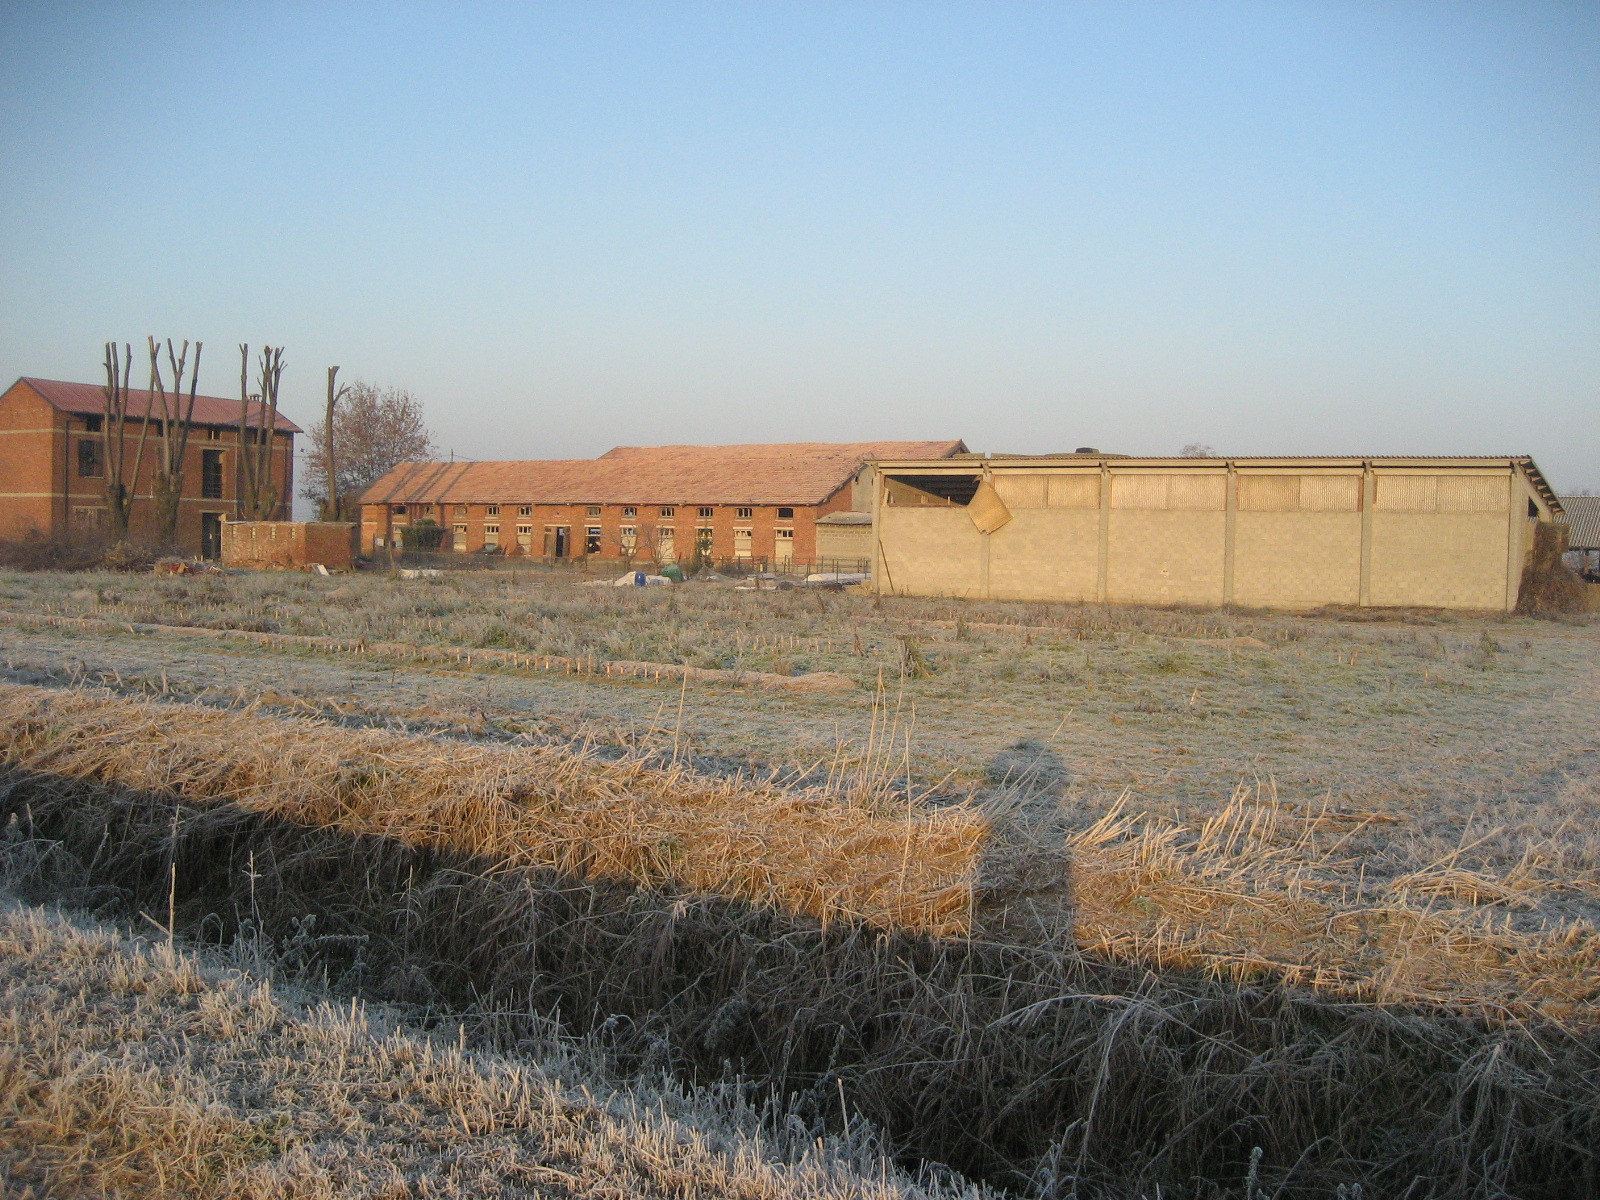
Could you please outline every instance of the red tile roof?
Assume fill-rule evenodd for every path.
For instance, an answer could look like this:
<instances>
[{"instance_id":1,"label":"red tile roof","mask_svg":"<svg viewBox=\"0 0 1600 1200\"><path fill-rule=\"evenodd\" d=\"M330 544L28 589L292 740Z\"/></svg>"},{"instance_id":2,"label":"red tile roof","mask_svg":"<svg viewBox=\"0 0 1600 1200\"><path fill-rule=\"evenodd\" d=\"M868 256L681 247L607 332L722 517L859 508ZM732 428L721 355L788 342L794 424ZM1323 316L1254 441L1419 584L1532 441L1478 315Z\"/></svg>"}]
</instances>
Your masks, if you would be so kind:
<instances>
[{"instance_id":1,"label":"red tile roof","mask_svg":"<svg viewBox=\"0 0 1600 1200\"><path fill-rule=\"evenodd\" d=\"M528 503L551 504L802 505L821 503L845 486L863 463L873 458L938 459L966 450L961 440L943 441L763 444L719 446L618 447L595 459L456 463L403 463L373 484L363 493L363 503Z\"/></svg>"},{"instance_id":2,"label":"red tile roof","mask_svg":"<svg viewBox=\"0 0 1600 1200\"><path fill-rule=\"evenodd\" d=\"M84 415L98 415L104 412L104 393L102 385L75 383L24 377L19 381L25 383L59 411ZM239 400L196 394L193 415L194 424L236 426L239 419ZM148 390L130 389L128 393L128 415L135 417L147 416L153 403L158 417L161 408ZM299 433L304 431L279 412L275 428L281 432ZM260 427L265 407L256 401L250 407L249 422L252 427ZM182 398L182 405L187 406L187 391Z\"/></svg>"}]
</instances>

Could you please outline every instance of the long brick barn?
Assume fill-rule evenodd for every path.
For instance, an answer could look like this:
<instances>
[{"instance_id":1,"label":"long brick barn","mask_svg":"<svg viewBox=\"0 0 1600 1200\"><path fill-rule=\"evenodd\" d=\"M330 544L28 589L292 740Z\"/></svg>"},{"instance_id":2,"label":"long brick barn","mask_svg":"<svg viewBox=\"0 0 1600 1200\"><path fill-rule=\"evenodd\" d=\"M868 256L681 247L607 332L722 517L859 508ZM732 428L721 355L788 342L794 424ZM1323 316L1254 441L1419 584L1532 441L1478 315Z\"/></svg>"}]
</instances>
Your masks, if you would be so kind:
<instances>
[{"instance_id":1,"label":"long brick barn","mask_svg":"<svg viewBox=\"0 0 1600 1200\"><path fill-rule=\"evenodd\" d=\"M833 513L869 508L873 489L865 465L872 459L939 460L967 451L961 440L696 446L617 447L594 459L401 464L364 491L361 503L361 546L367 554L395 546L406 528L426 522L443 528L442 548L470 554L489 550L558 560L587 557L604 559L754 561L777 565L818 562L817 519Z\"/></svg>"},{"instance_id":2,"label":"long brick barn","mask_svg":"<svg viewBox=\"0 0 1600 1200\"><path fill-rule=\"evenodd\" d=\"M23 377L0 395L0 539L95 537L103 533L108 523L103 389L98 385ZM184 466L184 485L177 529L178 548L188 553L216 558L220 552L222 523L238 513L238 493L240 400L196 395ZM300 427L278 414L270 473L280 501L277 518L287 519L292 488L293 440ZM152 429L136 488L130 530L136 538L149 531L157 433ZM143 421L158 405L147 390L129 389L124 470L131 472ZM246 427L259 430L265 414L261 404L252 402Z\"/></svg>"}]
</instances>

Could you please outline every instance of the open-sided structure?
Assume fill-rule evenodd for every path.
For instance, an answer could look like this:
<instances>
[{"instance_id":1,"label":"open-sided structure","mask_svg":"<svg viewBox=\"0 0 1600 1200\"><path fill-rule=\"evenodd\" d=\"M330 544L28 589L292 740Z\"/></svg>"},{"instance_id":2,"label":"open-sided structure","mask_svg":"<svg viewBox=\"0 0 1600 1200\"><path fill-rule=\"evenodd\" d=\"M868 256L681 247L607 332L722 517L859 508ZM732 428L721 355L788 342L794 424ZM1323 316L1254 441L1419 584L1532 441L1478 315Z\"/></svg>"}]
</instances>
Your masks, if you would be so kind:
<instances>
[{"instance_id":1,"label":"open-sided structure","mask_svg":"<svg viewBox=\"0 0 1600 1200\"><path fill-rule=\"evenodd\" d=\"M1077 454L1042 458L961 456L939 463L879 460L874 510L874 588L885 594L1136 603L1312 608L1327 605L1432 607L1509 610L1515 607L1534 524L1559 517L1561 505L1529 457L1416 457L1146 458Z\"/></svg>"}]
</instances>

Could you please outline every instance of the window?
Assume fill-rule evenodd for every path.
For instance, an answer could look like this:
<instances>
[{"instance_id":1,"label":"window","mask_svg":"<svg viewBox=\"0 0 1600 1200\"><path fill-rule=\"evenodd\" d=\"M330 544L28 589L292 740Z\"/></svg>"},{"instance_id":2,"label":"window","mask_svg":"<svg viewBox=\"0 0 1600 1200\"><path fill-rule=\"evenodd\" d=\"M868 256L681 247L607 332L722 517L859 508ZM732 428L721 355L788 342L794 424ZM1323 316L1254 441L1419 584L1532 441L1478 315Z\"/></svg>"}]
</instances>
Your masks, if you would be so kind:
<instances>
[{"instance_id":1,"label":"window","mask_svg":"<svg viewBox=\"0 0 1600 1200\"><path fill-rule=\"evenodd\" d=\"M453 544L455 552L465 552L468 548L468 525L464 523L456 523L453 527Z\"/></svg>"},{"instance_id":2,"label":"window","mask_svg":"<svg viewBox=\"0 0 1600 1200\"><path fill-rule=\"evenodd\" d=\"M517 545L523 553L531 552L533 528L532 524L517 524Z\"/></svg>"},{"instance_id":3,"label":"window","mask_svg":"<svg viewBox=\"0 0 1600 1200\"><path fill-rule=\"evenodd\" d=\"M749 507L740 507L736 509L736 519L748 520L753 518L753 509Z\"/></svg>"},{"instance_id":4,"label":"window","mask_svg":"<svg viewBox=\"0 0 1600 1200\"><path fill-rule=\"evenodd\" d=\"M585 555L598 555L601 550L601 527L586 527Z\"/></svg>"},{"instance_id":5,"label":"window","mask_svg":"<svg viewBox=\"0 0 1600 1200\"><path fill-rule=\"evenodd\" d=\"M100 442L87 439L78 439L77 446L78 476L85 478L101 478L104 473L104 465L102 447Z\"/></svg>"},{"instance_id":6,"label":"window","mask_svg":"<svg viewBox=\"0 0 1600 1200\"><path fill-rule=\"evenodd\" d=\"M500 527L498 523L493 523L484 525L485 538L484 543L486 547L495 546L499 546L499 541Z\"/></svg>"},{"instance_id":7,"label":"window","mask_svg":"<svg viewBox=\"0 0 1600 1200\"><path fill-rule=\"evenodd\" d=\"M734 558L739 559L750 559L752 555L752 530L748 528L735 528L733 532L734 540Z\"/></svg>"},{"instance_id":8,"label":"window","mask_svg":"<svg viewBox=\"0 0 1600 1200\"><path fill-rule=\"evenodd\" d=\"M392 506L392 514L398 516L407 516L407 505L399 504Z\"/></svg>"},{"instance_id":9,"label":"window","mask_svg":"<svg viewBox=\"0 0 1600 1200\"><path fill-rule=\"evenodd\" d=\"M791 507L779 507L777 511L777 518L783 520L792 520L794 517L794 509Z\"/></svg>"},{"instance_id":10,"label":"window","mask_svg":"<svg viewBox=\"0 0 1600 1200\"><path fill-rule=\"evenodd\" d=\"M86 431L93 433L98 433L102 431L103 423L103 417L100 415L86 415L84 421Z\"/></svg>"},{"instance_id":11,"label":"window","mask_svg":"<svg viewBox=\"0 0 1600 1200\"><path fill-rule=\"evenodd\" d=\"M637 538L636 526L621 526L620 539L624 551L631 555L636 546Z\"/></svg>"},{"instance_id":12,"label":"window","mask_svg":"<svg viewBox=\"0 0 1600 1200\"><path fill-rule=\"evenodd\" d=\"M532 505L523 505L519 507L519 516L528 517L532 515Z\"/></svg>"},{"instance_id":13,"label":"window","mask_svg":"<svg viewBox=\"0 0 1600 1200\"><path fill-rule=\"evenodd\" d=\"M675 517L675 508L672 506L662 506L659 510L659 517L670 519Z\"/></svg>"},{"instance_id":14,"label":"window","mask_svg":"<svg viewBox=\"0 0 1600 1200\"><path fill-rule=\"evenodd\" d=\"M455 505L455 515L459 517L463 517L468 515L468 509L466 505L462 504Z\"/></svg>"},{"instance_id":15,"label":"window","mask_svg":"<svg viewBox=\"0 0 1600 1200\"><path fill-rule=\"evenodd\" d=\"M223 430L219 427L213 426L207 428L207 440L221 440Z\"/></svg>"},{"instance_id":16,"label":"window","mask_svg":"<svg viewBox=\"0 0 1600 1200\"><path fill-rule=\"evenodd\" d=\"M499 516L500 506L497 504L491 504L487 506L486 512L488 516Z\"/></svg>"},{"instance_id":17,"label":"window","mask_svg":"<svg viewBox=\"0 0 1600 1200\"><path fill-rule=\"evenodd\" d=\"M629 519L636 518L637 514L637 508L633 506L625 506L622 511L622 516Z\"/></svg>"},{"instance_id":18,"label":"window","mask_svg":"<svg viewBox=\"0 0 1600 1200\"><path fill-rule=\"evenodd\" d=\"M85 506L73 506L72 511L72 522L76 525L97 529L104 527L107 511L105 507Z\"/></svg>"},{"instance_id":19,"label":"window","mask_svg":"<svg viewBox=\"0 0 1600 1200\"><path fill-rule=\"evenodd\" d=\"M201 496L205 499L223 499L223 451L206 449L202 451Z\"/></svg>"},{"instance_id":20,"label":"window","mask_svg":"<svg viewBox=\"0 0 1600 1200\"><path fill-rule=\"evenodd\" d=\"M714 515L714 508L710 506L701 506L698 511L699 518L712 518Z\"/></svg>"},{"instance_id":21,"label":"window","mask_svg":"<svg viewBox=\"0 0 1600 1200\"><path fill-rule=\"evenodd\" d=\"M589 505L586 510L586 515L592 518L601 516L601 506L597 505Z\"/></svg>"}]
</instances>

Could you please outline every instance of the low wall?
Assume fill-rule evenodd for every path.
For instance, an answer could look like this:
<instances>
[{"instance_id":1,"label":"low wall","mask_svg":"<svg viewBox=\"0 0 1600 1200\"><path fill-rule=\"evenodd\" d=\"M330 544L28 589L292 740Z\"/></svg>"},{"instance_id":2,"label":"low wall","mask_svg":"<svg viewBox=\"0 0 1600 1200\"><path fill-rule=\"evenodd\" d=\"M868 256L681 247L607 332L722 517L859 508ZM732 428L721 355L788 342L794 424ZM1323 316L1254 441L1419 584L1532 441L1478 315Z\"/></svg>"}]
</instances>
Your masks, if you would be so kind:
<instances>
[{"instance_id":1,"label":"low wall","mask_svg":"<svg viewBox=\"0 0 1600 1200\"><path fill-rule=\"evenodd\" d=\"M319 522L245 522L225 521L222 527L222 561L224 566L252 569L305 569L317 563L331 571L347 571L353 568L353 525L349 523Z\"/></svg>"}]
</instances>

